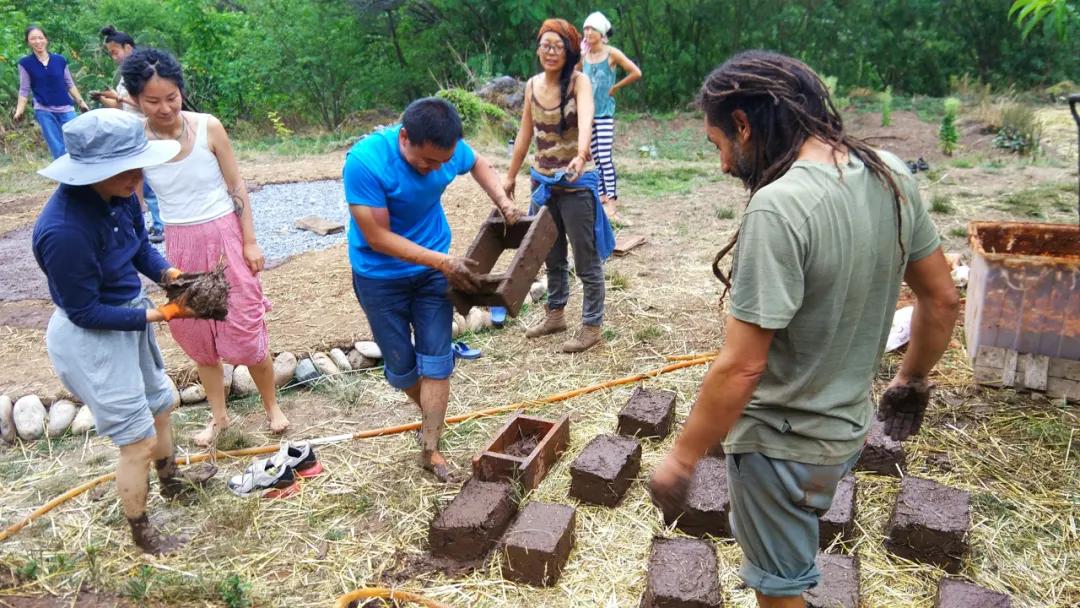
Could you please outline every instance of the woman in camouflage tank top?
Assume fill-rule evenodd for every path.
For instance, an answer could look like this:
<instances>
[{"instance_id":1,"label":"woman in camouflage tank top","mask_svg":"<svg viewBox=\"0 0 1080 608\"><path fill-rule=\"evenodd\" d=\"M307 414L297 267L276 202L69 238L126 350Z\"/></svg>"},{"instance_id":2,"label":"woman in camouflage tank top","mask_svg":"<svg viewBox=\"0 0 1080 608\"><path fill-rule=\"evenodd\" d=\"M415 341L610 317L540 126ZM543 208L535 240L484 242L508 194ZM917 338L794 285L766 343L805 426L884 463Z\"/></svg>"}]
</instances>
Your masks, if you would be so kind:
<instances>
[{"instance_id":1,"label":"woman in camouflage tank top","mask_svg":"<svg viewBox=\"0 0 1080 608\"><path fill-rule=\"evenodd\" d=\"M580 58L581 38L575 27L563 19L549 19L541 26L537 39L537 55L543 71L530 79L526 85L523 114L508 173L502 186L509 196L513 198L517 175L535 135L536 151L532 164L533 198L532 213L538 212L539 205L546 205L558 228L558 238L546 260L549 293L544 323L527 330L526 337L533 338L566 331L564 311L569 295L569 278L567 260L567 242L573 247L576 273L583 283L582 328L560 348L564 352L582 352L600 343L604 308L603 249L598 250L598 235L610 230L599 203L596 189L599 178L595 171L589 171L589 150L594 109L591 84L588 77L574 69Z\"/></svg>"}]
</instances>

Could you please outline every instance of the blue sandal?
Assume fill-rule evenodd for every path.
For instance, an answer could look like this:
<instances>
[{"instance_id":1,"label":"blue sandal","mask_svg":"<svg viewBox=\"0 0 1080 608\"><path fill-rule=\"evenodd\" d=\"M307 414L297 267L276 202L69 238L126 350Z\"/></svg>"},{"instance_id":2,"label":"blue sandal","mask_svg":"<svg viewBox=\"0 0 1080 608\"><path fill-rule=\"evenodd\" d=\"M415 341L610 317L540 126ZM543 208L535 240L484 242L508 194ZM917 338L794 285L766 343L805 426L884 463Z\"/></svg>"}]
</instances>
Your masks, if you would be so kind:
<instances>
[{"instance_id":1,"label":"blue sandal","mask_svg":"<svg viewBox=\"0 0 1080 608\"><path fill-rule=\"evenodd\" d=\"M505 323L507 315L507 310L505 307L495 306L490 308L491 317L493 326L497 328L502 328Z\"/></svg>"},{"instance_id":2,"label":"blue sandal","mask_svg":"<svg viewBox=\"0 0 1080 608\"><path fill-rule=\"evenodd\" d=\"M472 360L480 358L482 356L482 352L478 349L472 348L462 341L452 342L452 350L456 358Z\"/></svg>"}]
</instances>

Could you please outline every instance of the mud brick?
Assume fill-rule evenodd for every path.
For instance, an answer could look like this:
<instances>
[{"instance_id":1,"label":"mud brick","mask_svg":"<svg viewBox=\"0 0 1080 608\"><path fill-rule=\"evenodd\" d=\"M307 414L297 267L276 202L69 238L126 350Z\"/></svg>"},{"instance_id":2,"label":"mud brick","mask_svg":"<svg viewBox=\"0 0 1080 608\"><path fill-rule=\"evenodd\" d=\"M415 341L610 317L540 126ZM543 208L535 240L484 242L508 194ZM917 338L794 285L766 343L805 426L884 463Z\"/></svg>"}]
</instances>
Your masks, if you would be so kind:
<instances>
[{"instance_id":1,"label":"mud brick","mask_svg":"<svg viewBox=\"0 0 1080 608\"><path fill-rule=\"evenodd\" d=\"M655 438L662 439L669 436L674 418L676 394L670 391L647 389L638 387L618 415L618 434L643 438Z\"/></svg>"},{"instance_id":2,"label":"mud brick","mask_svg":"<svg viewBox=\"0 0 1080 608\"><path fill-rule=\"evenodd\" d=\"M616 506L640 470L641 450L640 443L635 438L618 435L598 435L589 442L571 465L571 482L569 495L585 502L606 506Z\"/></svg>"},{"instance_id":3,"label":"mud brick","mask_svg":"<svg viewBox=\"0 0 1080 608\"><path fill-rule=\"evenodd\" d=\"M884 422L874 416L862 454L855 466L856 470L873 472L883 475L899 477L906 464L906 456L901 442L895 441L884 433Z\"/></svg>"},{"instance_id":4,"label":"mud brick","mask_svg":"<svg viewBox=\"0 0 1080 608\"><path fill-rule=\"evenodd\" d=\"M961 559L968 549L967 534L970 523L970 496L968 492L946 486L930 480L908 476L902 480L901 489L886 529L885 546L896 555L912 560L936 565L951 573L956 573L961 565Z\"/></svg>"},{"instance_id":5,"label":"mud brick","mask_svg":"<svg viewBox=\"0 0 1080 608\"><path fill-rule=\"evenodd\" d=\"M509 524L517 509L511 482L486 482L472 478L465 483L457 496L439 514L432 523L429 530L429 545L432 555L466 561L481 558L493 547Z\"/></svg>"},{"instance_id":6,"label":"mud brick","mask_svg":"<svg viewBox=\"0 0 1080 608\"><path fill-rule=\"evenodd\" d=\"M858 608L860 604L860 584L857 558L852 556L819 553L815 560L817 567L821 574L821 579L818 585L805 593L806 608Z\"/></svg>"},{"instance_id":7,"label":"mud brick","mask_svg":"<svg viewBox=\"0 0 1080 608\"><path fill-rule=\"evenodd\" d=\"M472 306L504 306L510 315L516 317L532 284L557 237L557 229L548 209L542 206L537 214L522 218L512 226L508 226L496 210L487 218L464 256L477 262L473 270L478 276L479 290L474 293L465 293L452 288L448 294L459 314L466 315ZM507 268L504 272L491 272L505 249L517 249Z\"/></svg>"},{"instance_id":8,"label":"mud brick","mask_svg":"<svg viewBox=\"0 0 1080 608\"><path fill-rule=\"evenodd\" d=\"M530 502L522 510L517 519L501 540L503 556L502 572L505 579L540 586L550 586L556 583L567 560L575 540L575 508L566 505L535 502Z\"/></svg>"},{"instance_id":9,"label":"mud brick","mask_svg":"<svg viewBox=\"0 0 1080 608\"><path fill-rule=\"evenodd\" d=\"M1010 596L1006 594L997 592L960 580L945 578L939 582L934 607L939 608L1011 608L1012 604Z\"/></svg>"},{"instance_id":10,"label":"mud brick","mask_svg":"<svg viewBox=\"0 0 1080 608\"><path fill-rule=\"evenodd\" d=\"M686 501L682 511L678 513L664 513L665 521L668 525L674 522L679 529L690 535L701 536L708 534L719 537L731 537L728 519L730 507L725 459L707 456L701 459L697 464L688 489Z\"/></svg>"},{"instance_id":11,"label":"mud brick","mask_svg":"<svg viewBox=\"0 0 1080 608\"><path fill-rule=\"evenodd\" d=\"M819 518L819 546L822 551L826 550L838 536L841 542L848 542L853 540L856 514L856 481L854 475L850 474L841 479L836 489L830 509Z\"/></svg>"},{"instance_id":12,"label":"mud brick","mask_svg":"<svg viewBox=\"0 0 1080 608\"><path fill-rule=\"evenodd\" d=\"M646 587L640 603L640 608L717 608L723 605L722 594L719 581L716 553L712 543L703 540L679 538L670 539L656 537L653 541L648 568Z\"/></svg>"}]
</instances>

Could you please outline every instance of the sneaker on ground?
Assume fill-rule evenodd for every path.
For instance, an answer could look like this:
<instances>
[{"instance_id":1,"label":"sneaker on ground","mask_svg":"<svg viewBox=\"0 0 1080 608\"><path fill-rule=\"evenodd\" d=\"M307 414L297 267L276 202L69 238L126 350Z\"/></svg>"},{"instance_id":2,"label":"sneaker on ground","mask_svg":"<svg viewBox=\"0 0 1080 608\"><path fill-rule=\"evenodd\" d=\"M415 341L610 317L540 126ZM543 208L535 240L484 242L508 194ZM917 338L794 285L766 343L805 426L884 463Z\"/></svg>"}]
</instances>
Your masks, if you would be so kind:
<instances>
[{"instance_id":1,"label":"sneaker on ground","mask_svg":"<svg viewBox=\"0 0 1080 608\"><path fill-rule=\"evenodd\" d=\"M306 478L313 477L321 474L324 470L316 455L314 450L309 443L305 442L294 443L286 442L281 445L279 450L270 460L273 465L279 467L291 467L299 477Z\"/></svg>"},{"instance_id":2,"label":"sneaker on ground","mask_svg":"<svg viewBox=\"0 0 1080 608\"><path fill-rule=\"evenodd\" d=\"M237 496L246 497L265 490L270 490L263 495L264 498L280 498L288 496L296 492L299 487L296 474L293 468L288 466L275 466L270 459L258 459L242 473L231 478L227 483L228 488Z\"/></svg>"}]
</instances>

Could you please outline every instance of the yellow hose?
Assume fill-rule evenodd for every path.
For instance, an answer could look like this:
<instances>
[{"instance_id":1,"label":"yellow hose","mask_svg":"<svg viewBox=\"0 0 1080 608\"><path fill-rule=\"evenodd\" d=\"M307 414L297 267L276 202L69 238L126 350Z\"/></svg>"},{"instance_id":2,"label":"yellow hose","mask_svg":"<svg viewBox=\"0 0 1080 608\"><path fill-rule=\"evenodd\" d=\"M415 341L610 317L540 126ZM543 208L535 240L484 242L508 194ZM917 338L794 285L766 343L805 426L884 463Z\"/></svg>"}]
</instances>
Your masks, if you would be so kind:
<instances>
[{"instance_id":1,"label":"yellow hose","mask_svg":"<svg viewBox=\"0 0 1080 608\"><path fill-rule=\"evenodd\" d=\"M524 401L508 405L481 410L447 418L445 422L449 425L468 420L492 416L503 413L567 400L578 396L621 385L636 382L689 367L709 363L714 359L712 354L698 358L682 361L649 371L545 397L538 400ZM88 491L94 487L115 478L115 472L99 476L69 490L36 509L31 514L0 532L0 542L7 540L25 527L57 507ZM420 422L358 431L353 433L320 438L309 440L314 445L324 445L337 442L397 434L419 429ZM180 457L175 460L177 464L187 464L205 461L213 458L230 457L237 458L277 452L280 444L272 444L263 446Z\"/></svg>"},{"instance_id":2,"label":"yellow hose","mask_svg":"<svg viewBox=\"0 0 1080 608\"><path fill-rule=\"evenodd\" d=\"M412 602L431 608L453 608L449 605L439 602L411 592L377 587L365 587L353 591L338 598L335 604L335 608L348 608L350 602L361 599L367 599L378 598Z\"/></svg>"}]
</instances>

